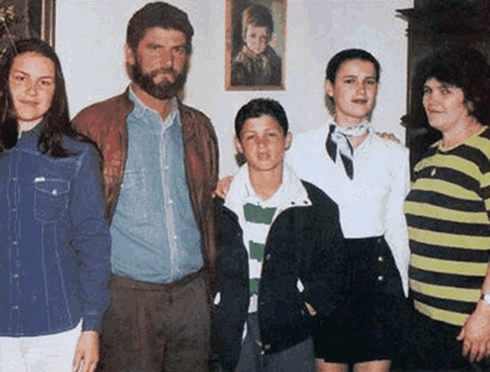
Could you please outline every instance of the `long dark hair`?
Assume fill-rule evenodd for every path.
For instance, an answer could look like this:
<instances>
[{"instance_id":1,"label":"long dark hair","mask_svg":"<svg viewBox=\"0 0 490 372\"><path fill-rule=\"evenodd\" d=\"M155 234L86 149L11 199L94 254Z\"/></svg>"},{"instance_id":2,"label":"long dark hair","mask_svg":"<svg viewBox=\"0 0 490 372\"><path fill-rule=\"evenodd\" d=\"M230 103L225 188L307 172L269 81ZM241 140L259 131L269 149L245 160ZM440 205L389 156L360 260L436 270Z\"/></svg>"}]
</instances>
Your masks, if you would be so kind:
<instances>
[{"instance_id":1,"label":"long dark hair","mask_svg":"<svg viewBox=\"0 0 490 372\"><path fill-rule=\"evenodd\" d=\"M62 147L62 135L66 135L74 138L80 138L78 134L73 130L70 120L65 85L60 62L53 48L43 41L35 38L17 40L6 53L3 65L0 71L0 154L6 150L16 145L18 136L18 124L12 99L9 89L9 75L14 61L17 56L29 52L38 54L49 59L54 63L55 69L55 91L51 105L44 118L44 124L38 142L38 147L41 152L53 157L66 157L72 155L71 152Z\"/></svg>"}]
</instances>

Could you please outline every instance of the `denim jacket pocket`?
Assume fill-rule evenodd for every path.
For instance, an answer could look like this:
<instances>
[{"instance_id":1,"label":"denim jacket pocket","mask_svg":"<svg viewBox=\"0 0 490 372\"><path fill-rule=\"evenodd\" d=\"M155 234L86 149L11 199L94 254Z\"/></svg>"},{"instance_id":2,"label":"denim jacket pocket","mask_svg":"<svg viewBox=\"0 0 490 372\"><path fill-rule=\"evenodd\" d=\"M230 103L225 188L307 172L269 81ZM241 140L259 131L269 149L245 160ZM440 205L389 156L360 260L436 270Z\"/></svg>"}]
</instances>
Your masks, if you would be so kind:
<instances>
[{"instance_id":1,"label":"denim jacket pocket","mask_svg":"<svg viewBox=\"0 0 490 372\"><path fill-rule=\"evenodd\" d=\"M34 196L34 212L35 218L43 222L49 222L57 220L66 212L68 205L70 186L69 180L46 178L40 176L35 178L34 183L34 187L35 191Z\"/></svg>"}]
</instances>

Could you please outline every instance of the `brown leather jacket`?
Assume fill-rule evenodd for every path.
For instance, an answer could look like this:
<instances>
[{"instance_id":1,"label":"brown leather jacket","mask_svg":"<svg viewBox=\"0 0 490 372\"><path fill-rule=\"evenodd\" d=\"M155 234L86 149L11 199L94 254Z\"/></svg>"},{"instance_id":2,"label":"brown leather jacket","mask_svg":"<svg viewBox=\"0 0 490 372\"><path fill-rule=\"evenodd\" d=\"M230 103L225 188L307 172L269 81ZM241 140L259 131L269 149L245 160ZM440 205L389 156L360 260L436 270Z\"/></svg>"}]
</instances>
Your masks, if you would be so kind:
<instances>
[{"instance_id":1,"label":"brown leather jacket","mask_svg":"<svg viewBox=\"0 0 490 372\"><path fill-rule=\"evenodd\" d=\"M202 113L179 102L179 110L181 115L185 158L185 170L192 204L197 223L201 233L203 243L202 252L206 268L211 276L214 272L214 264L216 240L216 220L215 205L212 194L218 180L218 148L216 135L209 119ZM115 210L121 187L127 155L128 141L126 118L133 108L133 103L129 100L127 91L122 94L101 102L96 103L82 110L73 120L75 128L96 143L103 157L103 168L104 188L106 204L106 218L111 220Z\"/></svg>"}]
</instances>

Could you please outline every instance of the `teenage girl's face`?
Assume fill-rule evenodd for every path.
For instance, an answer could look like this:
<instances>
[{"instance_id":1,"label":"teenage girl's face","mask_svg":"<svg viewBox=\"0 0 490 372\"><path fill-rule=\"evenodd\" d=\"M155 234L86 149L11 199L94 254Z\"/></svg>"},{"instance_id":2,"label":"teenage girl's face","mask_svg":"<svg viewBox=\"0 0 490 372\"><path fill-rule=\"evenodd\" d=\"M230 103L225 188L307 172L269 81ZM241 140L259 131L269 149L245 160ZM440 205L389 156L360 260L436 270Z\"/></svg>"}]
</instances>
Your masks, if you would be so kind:
<instances>
[{"instance_id":1,"label":"teenage girl's face","mask_svg":"<svg viewBox=\"0 0 490 372\"><path fill-rule=\"evenodd\" d=\"M338 125L345 126L358 124L365 121L374 108L378 87L378 83L376 80L376 70L374 64L368 61L357 59L344 61L340 66L336 74L335 84L327 79L325 85L326 94L334 100L335 106L335 120Z\"/></svg>"},{"instance_id":2,"label":"teenage girl's face","mask_svg":"<svg viewBox=\"0 0 490 372\"><path fill-rule=\"evenodd\" d=\"M247 47L256 55L262 54L266 49L269 42L269 33L267 27L262 27L249 24L246 29L245 35L244 37L244 41Z\"/></svg>"},{"instance_id":3,"label":"teenage girl's face","mask_svg":"<svg viewBox=\"0 0 490 372\"><path fill-rule=\"evenodd\" d=\"M53 61L46 57L34 52L26 52L15 57L9 75L9 89L20 130L29 130L39 123L50 108L53 98L55 90L55 67Z\"/></svg>"}]
</instances>

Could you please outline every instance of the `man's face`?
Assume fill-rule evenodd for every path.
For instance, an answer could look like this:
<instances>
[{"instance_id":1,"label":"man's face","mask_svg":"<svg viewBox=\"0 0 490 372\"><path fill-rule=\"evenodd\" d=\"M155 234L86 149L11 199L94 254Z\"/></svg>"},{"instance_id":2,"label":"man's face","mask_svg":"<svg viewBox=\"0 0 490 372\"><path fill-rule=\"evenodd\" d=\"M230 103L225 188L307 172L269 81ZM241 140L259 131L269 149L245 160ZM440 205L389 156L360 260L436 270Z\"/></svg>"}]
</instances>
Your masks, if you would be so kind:
<instances>
[{"instance_id":1,"label":"man's face","mask_svg":"<svg viewBox=\"0 0 490 372\"><path fill-rule=\"evenodd\" d=\"M246 120L241 131L239 139L235 139L235 144L237 148L245 157L249 166L249 170L253 172L264 172L269 173L271 172L282 171L284 160L285 152L290 146L292 137L290 133L285 134L281 126L273 116L269 115L263 115L257 118L251 118Z\"/></svg>"},{"instance_id":2,"label":"man's face","mask_svg":"<svg viewBox=\"0 0 490 372\"><path fill-rule=\"evenodd\" d=\"M152 96L161 100L165 100L173 98L184 87L187 77L189 66L189 56L186 37L183 32L171 29L164 29L159 27L155 27L147 30L144 36L140 41L135 51L128 46L126 48L126 61L128 73L133 83L137 85L147 93Z\"/></svg>"}]
</instances>

